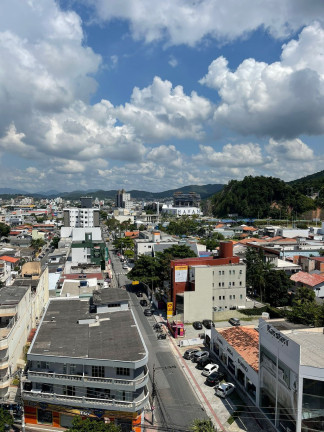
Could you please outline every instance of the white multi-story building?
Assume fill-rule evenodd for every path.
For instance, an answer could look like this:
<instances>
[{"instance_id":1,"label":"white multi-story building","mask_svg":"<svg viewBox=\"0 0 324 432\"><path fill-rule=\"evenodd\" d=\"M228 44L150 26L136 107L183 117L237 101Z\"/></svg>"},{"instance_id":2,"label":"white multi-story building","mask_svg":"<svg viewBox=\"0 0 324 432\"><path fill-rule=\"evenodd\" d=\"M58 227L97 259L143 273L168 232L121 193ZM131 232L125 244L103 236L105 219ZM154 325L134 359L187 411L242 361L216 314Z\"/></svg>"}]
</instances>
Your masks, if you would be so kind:
<instances>
[{"instance_id":1,"label":"white multi-story building","mask_svg":"<svg viewBox=\"0 0 324 432\"><path fill-rule=\"evenodd\" d=\"M108 288L95 293L90 302L69 298L51 300L27 355L29 367L27 380L24 384L23 397L26 424L45 424L57 427L69 427L75 415L103 419L123 426L123 430L131 431L141 424L143 410L148 401L148 353L134 316L128 305L129 299L128 293L124 290Z\"/></svg>"},{"instance_id":2,"label":"white multi-story building","mask_svg":"<svg viewBox=\"0 0 324 432\"><path fill-rule=\"evenodd\" d=\"M176 312L183 314L183 320L189 322L205 319L218 320L218 312L234 309L246 308L246 265L241 262L239 258L233 255L233 244L230 242L221 242L220 247L219 256L215 257L177 259L171 261L171 288L173 307Z\"/></svg>"},{"instance_id":3,"label":"white multi-story building","mask_svg":"<svg viewBox=\"0 0 324 432\"><path fill-rule=\"evenodd\" d=\"M63 210L64 226L67 227L81 228L90 227L99 227L99 209L91 208L69 208Z\"/></svg>"},{"instance_id":4,"label":"white multi-story building","mask_svg":"<svg viewBox=\"0 0 324 432\"><path fill-rule=\"evenodd\" d=\"M133 208L134 206L133 200L132 202L131 199L130 193L126 193L124 189L120 190L118 190L116 197L116 207L119 208L123 208L129 210Z\"/></svg>"},{"instance_id":5,"label":"white multi-story building","mask_svg":"<svg viewBox=\"0 0 324 432\"><path fill-rule=\"evenodd\" d=\"M170 215L179 216L186 216L201 215L202 213L199 207L176 207L171 205L165 204L163 204L162 209L162 213L165 213Z\"/></svg>"},{"instance_id":6,"label":"white multi-story building","mask_svg":"<svg viewBox=\"0 0 324 432\"><path fill-rule=\"evenodd\" d=\"M38 281L34 280L16 280L14 285L3 287L0 291L0 399L5 400L9 395L9 388L12 377L17 368L23 368L25 363L24 356L24 347L27 342L28 336L33 328L35 328L43 312L45 305L48 300L48 269L46 268Z\"/></svg>"},{"instance_id":7,"label":"white multi-story building","mask_svg":"<svg viewBox=\"0 0 324 432\"><path fill-rule=\"evenodd\" d=\"M269 417L278 431L319 432L324 430L324 404L323 400L324 390L324 339L323 328L288 330L280 331L274 326L260 319L259 327L260 349L259 382L260 406Z\"/></svg>"}]
</instances>

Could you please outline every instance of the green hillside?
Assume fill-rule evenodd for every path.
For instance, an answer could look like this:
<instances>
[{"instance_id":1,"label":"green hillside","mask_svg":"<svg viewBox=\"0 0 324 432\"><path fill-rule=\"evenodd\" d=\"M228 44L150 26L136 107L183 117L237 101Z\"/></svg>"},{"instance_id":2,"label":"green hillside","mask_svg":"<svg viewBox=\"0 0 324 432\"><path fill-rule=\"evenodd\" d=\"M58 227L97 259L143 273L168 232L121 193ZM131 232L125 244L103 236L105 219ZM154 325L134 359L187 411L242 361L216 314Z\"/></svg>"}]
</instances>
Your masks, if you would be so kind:
<instances>
[{"instance_id":1,"label":"green hillside","mask_svg":"<svg viewBox=\"0 0 324 432\"><path fill-rule=\"evenodd\" d=\"M298 179L292 181L288 183L290 185L297 188L300 192L304 193L309 195L320 191L320 190L324 188L324 170Z\"/></svg>"},{"instance_id":2,"label":"green hillside","mask_svg":"<svg viewBox=\"0 0 324 432\"><path fill-rule=\"evenodd\" d=\"M277 178L260 176L258 177L247 176L241 181L233 180L212 198L213 212L214 216L223 217L232 214L237 214L241 217L262 218L270 217L274 218L285 217L291 214L295 214L299 215L308 210L315 208L315 204L313 200L301 193L294 187Z\"/></svg>"}]
</instances>

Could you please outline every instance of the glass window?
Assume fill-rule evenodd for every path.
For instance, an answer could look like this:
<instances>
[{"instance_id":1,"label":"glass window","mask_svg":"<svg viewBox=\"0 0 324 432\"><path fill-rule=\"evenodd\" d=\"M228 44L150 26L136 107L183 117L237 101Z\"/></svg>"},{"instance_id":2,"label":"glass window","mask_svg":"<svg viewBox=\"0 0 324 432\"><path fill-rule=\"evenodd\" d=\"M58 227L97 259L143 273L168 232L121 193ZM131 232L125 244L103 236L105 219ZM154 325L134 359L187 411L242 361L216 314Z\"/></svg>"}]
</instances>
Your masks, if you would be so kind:
<instances>
[{"instance_id":1,"label":"glass window","mask_svg":"<svg viewBox=\"0 0 324 432\"><path fill-rule=\"evenodd\" d=\"M240 298L241 299L243 299L243 295L241 293Z\"/></svg>"},{"instance_id":2,"label":"glass window","mask_svg":"<svg viewBox=\"0 0 324 432\"><path fill-rule=\"evenodd\" d=\"M76 371L76 366L75 364L71 364L70 367L70 373L71 375L75 375Z\"/></svg>"},{"instance_id":3,"label":"glass window","mask_svg":"<svg viewBox=\"0 0 324 432\"><path fill-rule=\"evenodd\" d=\"M102 379L105 375L104 370L104 366L92 366L92 376L95 377L102 377Z\"/></svg>"},{"instance_id":4,"label":"glass window","mask_svg":"<svg viewBox=\"0 0 324 432\"><path fill-rule=\"evenodd\" d=\"M232 300L232 295L229 295L229 299Z\"/></svg>"},{"instance_id":5,"label":"glass window","mask_svg":"<svg viewBox=\"0 0 324 432\"><path fill-rule=\"evenodd\" d=\"M73 386L63 386L63 394L66 395L71 396L75 396L75 387Z\"/></svg>"},{"instance_id":6,"label":"glass window","mask_svg":"<svg viewBox=\"0 0 324 432\"><path fill-rule=\"evenodd\" d=\"M233 299L235 299L235 295L233 295Z\"/></svg>"},{"instance_id":7,"label":"glass window","mask_svg":"<svg viewBox=\"0 0 324 432\"><path fill-rule=\"evenodd\" d=\"M225 300L225 296L223 296L223 300Z\"/></svg>"},{"instance_id":8,"label":"glass window","mask_svg":"<svg viewBox=\"0 0 324 432\"><path fill-rule=\"evenodd\" d=\"M222 298L222 296L219 296L219 300L223 299Z\"/></svg>"},{"instance_id":9,"label":"glass window","mask_svg":"<svg viewBox=\"0 0 324 432\"><path fill-rule=\"evenodd\" d=\"M130 369L128 368L117 367L117 375L129 376L130 374Z\"/></svg>"},{"instance_id":10,"label":"glass window","mask_svg":"<svg viewBox=\"0 0 324 432\"><path fill-rule=\"evenodd\" d=\"M53 422L53 420L52 411L37 409L37 419L38 423L45 424L50 424L50 426Z\"/></svg>"}]
</instances>

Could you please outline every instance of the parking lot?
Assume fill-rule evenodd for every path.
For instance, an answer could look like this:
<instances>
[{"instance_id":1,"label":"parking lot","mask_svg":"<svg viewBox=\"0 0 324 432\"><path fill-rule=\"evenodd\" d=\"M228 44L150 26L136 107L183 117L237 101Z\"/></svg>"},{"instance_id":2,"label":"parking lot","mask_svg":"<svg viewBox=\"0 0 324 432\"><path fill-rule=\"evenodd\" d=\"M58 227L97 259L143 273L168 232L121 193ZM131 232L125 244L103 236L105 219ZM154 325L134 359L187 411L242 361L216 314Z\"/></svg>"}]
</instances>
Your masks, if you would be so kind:
<instances>
[{"instance_id":1,"label":"parking lot","mask_svg":"<svg viewBox=\"0 0 324 432\"><path fill-rule=\"evenodd\" d=\"M250 432L273 431L273 428L261 418L261 416L240 390L236 390L225 399L216 396L214 387L205 385L206 377L202 375L202 370L197 369L197 364L189 360L185 360L182 355L189 347L179 347L172 341L173 345L177 352L178 356L178 361L182 363L182 368L188 379L195 388L196 393L205 409L207 414L213 421L220 431L222 430L231 432L246 431ZM225 374L228 382L234 383L229 374L221 364L219 370ZM191 348L196 347L205 350L204 345L198 345ZM215 358L215 364L220 364Z\"/></svg>"}]
</instances>

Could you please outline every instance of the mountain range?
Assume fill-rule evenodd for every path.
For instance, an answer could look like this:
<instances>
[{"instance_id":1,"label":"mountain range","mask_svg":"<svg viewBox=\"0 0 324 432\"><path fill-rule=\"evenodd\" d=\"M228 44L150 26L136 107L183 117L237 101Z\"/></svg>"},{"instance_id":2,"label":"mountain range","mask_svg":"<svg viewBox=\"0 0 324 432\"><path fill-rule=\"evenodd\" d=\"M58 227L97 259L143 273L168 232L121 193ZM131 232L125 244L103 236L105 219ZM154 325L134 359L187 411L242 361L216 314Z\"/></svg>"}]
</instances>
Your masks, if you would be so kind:
<instances>
[{"instance_id":1,"label":"mountain range","mask_svg":"<svg viewBox=\"0 0 324 432\"><path fill-rule=\"evenodd\" d=\"M12 196L18 195L31 196L37 198L51 198L60 197L71 200L77 200L82 196L90 194L95 198L102 199L115 199L118 190L100 190L92 189L80 191L65 192L61 192L54 190L44 191L33 193L17 189L5 188L0 188L0 196L3 198L9 198ZM172 198L173 194L178 191L183 193L194 192L200 194L201 198L205 199L213 195L222 189L225 185L221 184L208 184L203 186L195 185L190 185L175 189L159 192L152 192L137 190L132 190L128 191L131 195L132 198L152 201L153 200L165 199L169 197Z\"/></svg>"}]
</instances>

